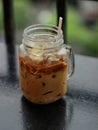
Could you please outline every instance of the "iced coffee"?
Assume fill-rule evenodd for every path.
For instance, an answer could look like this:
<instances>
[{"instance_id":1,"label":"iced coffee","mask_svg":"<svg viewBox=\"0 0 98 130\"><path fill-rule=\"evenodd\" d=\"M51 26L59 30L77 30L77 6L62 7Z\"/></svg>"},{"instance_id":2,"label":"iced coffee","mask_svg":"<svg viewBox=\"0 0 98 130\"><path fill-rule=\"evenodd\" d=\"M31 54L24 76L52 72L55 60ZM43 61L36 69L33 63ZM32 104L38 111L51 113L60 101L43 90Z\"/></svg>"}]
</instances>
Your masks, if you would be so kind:
<instances>
[{"instance_id":1,"label":"iced coffee","mask_svg":"<svg viewBox=\"0 0 98 130\"><path fill-rule=\"evenodd\" d=\"M20 83L21 88L25 97L30 101L33 103L40 104L47 104L55 101L59 99L65 95L67 91L67 87L68 67L69 62L68 51L63 43L64 43L62 35L62 32L59 37L58 35L57 37L57 27L51 26L53 27L49 26L43 25L45 26L39 25L35 25L37 26L32 26L28 28L27 29L24 33L25 34L21 45L20 44L19 61Z\"/></svg>"},{"instance_id":2,"label":"iced coffee","mask_svg":"<svg viewBox=\"0 0 98 130\"><path fill-rule=\"evenodd\" d=\"M34 58L33 59L28 56L25 57L19 56L20 70L20 81L21 87L24 93L25 97L31 101L31 102L36 103L40 103L38 104L45 103L50 103L54 101L55 101L60 98L66 93L67 89L66 83L67 73L67 56L66 52L64 52L65 54L58 55L54 57L54 56L51 55L51 56L44 59L44 56L42 60Z\"/></svg>"}]
</instances>

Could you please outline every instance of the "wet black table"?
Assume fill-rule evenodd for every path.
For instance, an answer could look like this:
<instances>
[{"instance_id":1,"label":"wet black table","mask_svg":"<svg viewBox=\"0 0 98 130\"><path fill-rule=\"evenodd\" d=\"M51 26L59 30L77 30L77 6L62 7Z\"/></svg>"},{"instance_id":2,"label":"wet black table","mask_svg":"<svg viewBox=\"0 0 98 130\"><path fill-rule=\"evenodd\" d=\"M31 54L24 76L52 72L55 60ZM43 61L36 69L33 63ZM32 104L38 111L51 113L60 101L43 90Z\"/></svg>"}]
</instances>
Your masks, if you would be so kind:
<instances>
[{"instance_id":1,"label":"wet black table","mask_svg":"<svg viewBox=\"0 0 98 130\"><path fill-rule=\"evenodd\" d=\"M19 86L19 81L18 70L17 63L18 65L17 52L17 47L11 46L5 46L4 44L0 44L0 130L98 130L98 59L84 56L77 55L75 56L76 62L76 69L74 74L70 80L68 82L68 91L67 95L63 97L63 98L56 102L48 105L34 105L27 101L23 96Z\"/></svg>"}]
</instances>

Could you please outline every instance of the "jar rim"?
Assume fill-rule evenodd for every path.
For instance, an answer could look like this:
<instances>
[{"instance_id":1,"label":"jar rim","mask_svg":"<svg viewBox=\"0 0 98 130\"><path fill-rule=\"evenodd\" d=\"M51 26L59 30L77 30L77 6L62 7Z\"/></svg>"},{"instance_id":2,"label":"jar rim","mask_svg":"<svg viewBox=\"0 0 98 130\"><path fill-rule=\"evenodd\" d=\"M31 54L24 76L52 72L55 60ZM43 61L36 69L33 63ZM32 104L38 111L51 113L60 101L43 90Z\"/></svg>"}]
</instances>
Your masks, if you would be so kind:
<instances>
[{"instance_id":1,"label":"jar rim","mask_svg":"<svg viewBox=\"0 0 98 130\"><path fill-rule=\"evenodd\" d=\"M32 29L33 30L44 29L45 28L51 31L55 31L57 35L56 39L57 38L61 35L62 35L62 29L59 35L58 32L58 27L54 25L48 24L33 24L35 25L31 25L25 28L24 30L23 37L25 37L32 38L33 40L33 35L32 37L28 35L28 32Z\"/></svg>"},{"instance_id":2,"label":"jar rim","mask_svg":"<svg viewBox=\"0 0 98 130\"><path fill-rule=\"evenodd\" d=\"M32 42L32 43L36 42L34 43L40 42L38 43L43 42L37 38L39 37L39 36L43 36L43 35L47 38L43 41L48 43L50 43L48 42L52 43L57 46L62 43L63 35L62 29L61 31L58 35L58 27L54 25L42 24L35 24L30 26L29 26L26 28L25 29L23 34L23 38L27 40ZM27 41L26 43L23 43L27 46L33 47L32 46L32 44L29 44L29 46ZM36 38L37 35L38 37Z\"/></svg>"}]
</instances>

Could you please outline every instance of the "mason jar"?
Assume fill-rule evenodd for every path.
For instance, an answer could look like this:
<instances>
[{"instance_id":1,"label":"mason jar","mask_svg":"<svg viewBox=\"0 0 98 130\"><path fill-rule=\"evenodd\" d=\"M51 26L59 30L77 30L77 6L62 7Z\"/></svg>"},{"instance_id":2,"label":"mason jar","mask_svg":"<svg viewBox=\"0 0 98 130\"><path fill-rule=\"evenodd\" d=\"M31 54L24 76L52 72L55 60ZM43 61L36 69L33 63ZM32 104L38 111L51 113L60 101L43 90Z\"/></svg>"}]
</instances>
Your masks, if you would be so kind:
<instances>
[{"instance_id":1,"label":"mason jar","mask_svg":"<svg viewBox=\"0 0 98 130\"><path fill-rule=\"evenodd\" d=\"M19 65L20 81L20 85L23 92L23 94L27 99L33 103L40 104L46 104L51 103L61 98L66 94L67 90L67 80L70 78L74 71L74 55L71 47L65 44L64 43L63 34L62 30L58 35L58 27L49 25L33 25L28 27L24 30L22 43L19 48Z\"/></svg>"}]
</instances>

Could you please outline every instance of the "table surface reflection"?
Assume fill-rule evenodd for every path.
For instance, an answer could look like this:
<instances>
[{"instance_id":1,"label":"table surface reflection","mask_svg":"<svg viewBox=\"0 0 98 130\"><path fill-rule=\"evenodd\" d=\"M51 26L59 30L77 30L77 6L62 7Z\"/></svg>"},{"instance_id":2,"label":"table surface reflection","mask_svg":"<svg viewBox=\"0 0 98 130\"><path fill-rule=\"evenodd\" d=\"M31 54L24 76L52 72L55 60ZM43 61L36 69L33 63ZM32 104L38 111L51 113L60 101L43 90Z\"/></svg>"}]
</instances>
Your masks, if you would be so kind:
<instances>
[{"instance_id":1,"label":"table surface reflection","mask_svg":"<svg viewBox=\"0 0 98 130\"><path fill-rule=\"evenodd\" d=\"M18 65L18 60L17 56L18 52L18 46L8 45L7 46L4 44L0 43L0 130L93 130L98 130L98 59L96 58L89 57L77 55L75 56L76 64L76 69L74 74L70 80L68 82L68 93L61 99L54 103L46 105L35 105L27 101L24 97L21 91L19 86Z\"/></svg>"}]
</instances>

